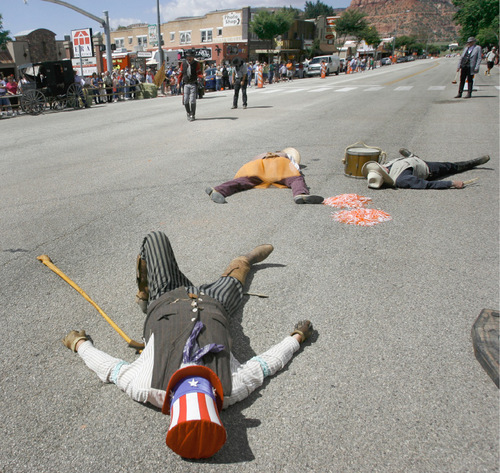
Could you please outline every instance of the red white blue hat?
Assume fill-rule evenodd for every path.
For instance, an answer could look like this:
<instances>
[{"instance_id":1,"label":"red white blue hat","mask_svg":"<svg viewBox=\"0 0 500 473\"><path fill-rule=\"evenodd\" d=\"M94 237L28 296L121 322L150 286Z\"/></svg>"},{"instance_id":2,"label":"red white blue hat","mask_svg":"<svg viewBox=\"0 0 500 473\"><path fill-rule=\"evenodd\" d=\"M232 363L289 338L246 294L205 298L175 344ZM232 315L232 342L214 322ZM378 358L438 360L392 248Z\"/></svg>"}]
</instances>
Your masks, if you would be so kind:
<instances>
[{"instance_id":1,"label":"red white blue hat","mask_svg":"<svg viewBox=\"0 0 500 473\"><path fill-rule=\"evenodd\" d=\"M206 366L194 365L177 370L172 376L167 387L167 395L162 410L165 415L170 413L171 419L166 438L166 445L182 457L195 459L212 457L226 442L226 431L222 424L219 414L223 403L223 394L222 385L216 374Z\"/></svg>"}]
</instances>

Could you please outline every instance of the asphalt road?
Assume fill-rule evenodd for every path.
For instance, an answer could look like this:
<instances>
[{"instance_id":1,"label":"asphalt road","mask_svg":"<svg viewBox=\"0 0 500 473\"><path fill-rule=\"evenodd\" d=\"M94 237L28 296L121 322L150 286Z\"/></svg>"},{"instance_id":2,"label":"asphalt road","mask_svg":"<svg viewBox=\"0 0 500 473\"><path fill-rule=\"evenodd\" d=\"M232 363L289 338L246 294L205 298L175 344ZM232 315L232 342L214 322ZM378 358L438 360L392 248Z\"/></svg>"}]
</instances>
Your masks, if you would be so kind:
<instances>
[{"instance_id":1,"label":"asphalt road","mask_svg":"<svg viewBox=\"0 0 500 473\"><path fill-rule=\"evenodd\" d=\"M185 472L474 472L499 471L499 391L474 357L470 330L482 308L499 309L499 73L478 76L473 100L454 99L455 58L394 65L365 73L292 81L249 91L249 109L231 110L231 91L210 93L198 103L197 121L188 123L178 96L98 106L88 109L0 120L1 337L0 472ZM299 319L310 318L318 331L314 340L299 351L287 367L246 400L221 414L229 439L221 451L209 460L189 463L169 451L164 443L169 418L133 401L113 385L105 385L59 341L71 329L85 328L100 349L131 362L135 354L89 303L35 258L47 253L61 270L79 284L130 337L141 337L143 316L135 304L134 262L143 236L153 229L168 233L182 269L196 284L216 279L229 261L260 243L272 243L276 250L250 276L248 291L269 295L268 299L248 297L232 324L237 359L244 361L282 339ZM373 227L350 226L332 220L333 207L294 205L290 190L254 190L232 196L224 206L211 202L203 190L231 178L241 165L259 153L291 146L300 150L310 191L328 197L351 192L372 198L372 206L391 214L392 220ZM368 190L364 180L345 177L342 161L346 147L359 141L382 148L393 159L404 146L426 160L462 161L489 153L489 164L463 174L463 179L479 178L476 184L459 191Z\"/></svg>"}]
</instances>

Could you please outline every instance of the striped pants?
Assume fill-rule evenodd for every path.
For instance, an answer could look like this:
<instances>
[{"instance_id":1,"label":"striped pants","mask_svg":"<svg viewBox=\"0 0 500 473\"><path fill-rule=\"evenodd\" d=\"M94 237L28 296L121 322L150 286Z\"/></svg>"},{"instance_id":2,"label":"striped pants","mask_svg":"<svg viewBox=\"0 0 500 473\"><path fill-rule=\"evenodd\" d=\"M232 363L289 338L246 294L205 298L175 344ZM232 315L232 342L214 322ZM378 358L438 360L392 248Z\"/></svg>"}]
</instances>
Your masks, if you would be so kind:
<instances>
[{"instance_id":1,"label":"striped pants","mask_svg":"<svg viewBox=\"0 0 500 473\"><path fill-rule=\"evenodd\" d=\"M172 247L166 235L162 232L156 231L148 234L144 239L141 248L141 258L146 261L148 278L149 298L148 304L152 302L168 292L183 286L186 287L187 293L200 294L205 294L219 301L225 308L230 317L238 310L242 300L243 290L241 283L233 277L221 277L216 281L210 284L204 284L198 287L193 285L180 269L176 261Z\"/></svg>"}]
</instances>

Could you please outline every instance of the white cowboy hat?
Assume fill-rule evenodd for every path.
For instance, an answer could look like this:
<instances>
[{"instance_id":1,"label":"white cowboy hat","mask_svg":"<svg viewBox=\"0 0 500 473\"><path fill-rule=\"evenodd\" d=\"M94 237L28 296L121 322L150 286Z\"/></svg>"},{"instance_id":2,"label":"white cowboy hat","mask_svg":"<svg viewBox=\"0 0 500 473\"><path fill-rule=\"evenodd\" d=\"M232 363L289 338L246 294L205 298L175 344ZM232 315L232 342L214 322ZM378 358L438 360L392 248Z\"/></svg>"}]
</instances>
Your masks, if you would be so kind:
<instances>
[{"instance_id":1,"label":"white cowboy hat","mask_svg":"<svg viewBox=\"0 0 500 473\"><path fill-rule=\"evenodd\" d=\"M282 152L287 154L291 156L295 162L295 163L300 164L300 153L294 148L290 147L282 150Z\"/></svg>"},{"instance_id":2,"label":"white cowboy hat","mask_svg":"<svg viewBox=\"0 0 500 473\"><path fill-rule=\"evenodd\" d=\"M381 188L383 184L387 184L390 186L394 186L394 181L389 175L385 169L377 162L373 161L368 161L370 162L365 163L362 169L363 176L367 178L368 182L368 187L373 188Z\"/></svg>"}]
</instances>

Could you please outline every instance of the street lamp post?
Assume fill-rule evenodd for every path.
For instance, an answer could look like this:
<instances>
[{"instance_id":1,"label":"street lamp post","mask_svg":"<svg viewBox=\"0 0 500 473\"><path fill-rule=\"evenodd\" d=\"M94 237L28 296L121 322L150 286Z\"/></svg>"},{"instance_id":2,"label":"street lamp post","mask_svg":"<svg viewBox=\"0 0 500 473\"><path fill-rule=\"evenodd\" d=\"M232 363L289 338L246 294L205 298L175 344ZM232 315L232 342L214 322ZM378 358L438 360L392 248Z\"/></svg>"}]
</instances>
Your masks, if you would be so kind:
<instances>
[{"instance_id":1,"label":"street lamp post","mask_svg":"<svg viewBox=\"0 0 500 473\"><path fill-rule=\"evenodd\" d=\"M160 69L164 62L164 57L162 44L161 33L160 12L160 7L159 0L157 0L157 33L158 43L159 61L158 70Z\"/></svg>"},{"instance_id":2,"label":"street lamp post","mask_svg":"<svg viewBox=\"0 0 500 473\"><path fill-rule=\"evenodd\" d=\"M70 4L61 0L42 0L44 1L57 4L71 9L98 22L104 29L105 36L106 42L106 50L107 70L112 73L112 60L111 45L110 32L108 11L104 11L104 19L96 16L80 8Z\"/></svg>"}]
</instances>

